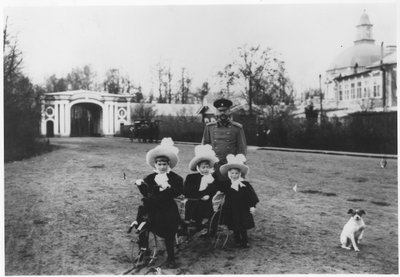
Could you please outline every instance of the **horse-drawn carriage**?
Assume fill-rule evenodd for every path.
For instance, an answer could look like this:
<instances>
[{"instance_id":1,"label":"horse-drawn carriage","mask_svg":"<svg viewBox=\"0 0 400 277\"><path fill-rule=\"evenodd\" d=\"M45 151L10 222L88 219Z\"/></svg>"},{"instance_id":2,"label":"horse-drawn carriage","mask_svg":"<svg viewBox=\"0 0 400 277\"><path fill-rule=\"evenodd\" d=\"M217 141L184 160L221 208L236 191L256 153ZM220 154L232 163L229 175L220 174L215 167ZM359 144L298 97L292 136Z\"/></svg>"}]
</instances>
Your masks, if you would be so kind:
<instances>
[{"instance_id":1,"label":"horse-drawn carriage","mask_svg":"<svg viewBox=\"0 0 400 277\"><path fill-rule=\"evenodd\" d=\"M129 137L132 143L134 139L135 139L140 142L157 142L158 140L159 126L159 121L157 120L150 120L152 121L144 120L135 120L133 124L129 127Z\"/></svg>"}]
</instances>

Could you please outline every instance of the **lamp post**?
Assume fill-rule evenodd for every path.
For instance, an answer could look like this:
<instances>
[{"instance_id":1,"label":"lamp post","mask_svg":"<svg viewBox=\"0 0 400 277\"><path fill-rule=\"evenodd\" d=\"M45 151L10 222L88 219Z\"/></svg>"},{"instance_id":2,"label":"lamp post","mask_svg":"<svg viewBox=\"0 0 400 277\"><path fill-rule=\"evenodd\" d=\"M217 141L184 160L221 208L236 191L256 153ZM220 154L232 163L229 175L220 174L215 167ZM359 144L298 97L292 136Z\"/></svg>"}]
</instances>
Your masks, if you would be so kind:
<instances>
[{"instance_id":1,"label":"lamp post","mask_svg":"<svg viewBox=\"0 0 400 277\"><path fill-rule=\"evenodd\" d=\"M321 74L319 74L319 88L320 104L320 121L322 124L323 117L323 113L322 98L323 96L321 86Z\"/></svg>"},{"instance_id":2,"label":"lamp post","mask_svg":"<svg viewBox=\"0 0 400 277\"><path fill-rule=\"evenodd\" d=\"M386 111L386 76L386 72L384 67L383 58L383 42L382 40L381 47L381 56L380 65L380 69L382 73L382 101L383 111Z\"/></svg>"}]
</instances>

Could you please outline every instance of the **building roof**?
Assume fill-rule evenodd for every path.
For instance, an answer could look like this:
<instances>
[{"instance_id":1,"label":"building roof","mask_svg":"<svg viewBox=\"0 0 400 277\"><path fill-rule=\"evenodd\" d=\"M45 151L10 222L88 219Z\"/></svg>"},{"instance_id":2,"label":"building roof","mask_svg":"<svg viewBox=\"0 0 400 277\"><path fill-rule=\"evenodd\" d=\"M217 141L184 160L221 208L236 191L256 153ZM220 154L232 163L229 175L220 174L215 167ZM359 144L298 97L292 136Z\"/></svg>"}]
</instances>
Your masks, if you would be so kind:
<instances>
[{"instance_id":1,"label":"building roof","mask_svg":"<svg viewBox=\"0 0 400 277\"><path fill-rule=\"evenodd\" d=\"M373 44L357 44L345 50L338 56L334 60L329 67L328 71L331 71L345 69L350 67L354 67L357 62L358 67L365 67L381 59L381 47L377 45Z\"/></svg>"},{"instance_id":2,"label":"building roof","mask_svg":"<svg viewBox=\"0 0 400 277\"><path fill-rule=\"evenodd\" d=\"M129 97L129 95L111 94L107 92L94 91L88 90L66 90L68 91L56 92L52 92L44 93L45 95L54 96L67 95L84 94L94 94L102 96L110 96L118 98L121 97ZM132 97L131 95L130 97Z\"/></svg>"},{"instance_id":3,"label":"building roof","mask_svg":"<svg viewBox=\"0 0 400 277\"><path fill-rule=\"evenodd\" d=\"M249 105L246 103L241 103L243 104L236 105L231 108L231 112L234 113L241 111L248 112L249 110ZM261 113L264 111L258 105L254 104L252 106L252 111L254 112Z\"/></svg>"},{"instance_id":4,"label":"building roof","mask_svg":"<svg viewBox=\"0 0 400 277\"><path fill-rule=\"evenodd\" d=\"M382 63L385 64L397 64L397 51L394 51L383 58ZM369 66L367 67L370 68L377 67L381 65L381 61L380 60L375 62Z\"/></svg>"},{"instance_id":5,"label":"building roof","mask_svg":"<svg viewBox=\"0 0 400 277\"><path fill-rule=\"evenodd\" d=\"M333 79L339 81L346 79L357 77L358 77L362 75L368 74L372 71L370 70L364 70L360 72L355 72L347 74L340 74L336 77Z\"/></svg>"}]
</instances>

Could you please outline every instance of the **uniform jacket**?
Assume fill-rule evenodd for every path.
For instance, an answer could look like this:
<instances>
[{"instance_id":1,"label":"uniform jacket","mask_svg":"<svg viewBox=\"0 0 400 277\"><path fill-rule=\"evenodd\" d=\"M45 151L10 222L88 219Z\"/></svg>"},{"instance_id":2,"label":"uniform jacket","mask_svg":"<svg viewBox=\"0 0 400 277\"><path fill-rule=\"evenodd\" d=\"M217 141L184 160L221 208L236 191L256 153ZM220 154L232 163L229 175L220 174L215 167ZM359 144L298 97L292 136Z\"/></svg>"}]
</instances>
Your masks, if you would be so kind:
<instances>
[{"instance_id":1,"label":"uniform jacket","mask_svg":"<svg viewBox=\"0 0 400 277\"><path fill-rule=\"evenodd\" d=\"M231 230L237 230L250 229L255 227L253 216L250 212L250 207L255 207L259 201L258 197L250 183L246 181L241 181L245 186L243 187L239 186L239 190L237 191L231 188L231 181L230 180L220 184L219 190L225 194L225 201L222 210L224 222Z\"/></svg>"},{"instance_id":2,"label":"uniform jacket","mask_svg":"<svg viewBox=\"0 0 400 277\"><path fill-rule=\"evenodd\" d=\"M228 154L232 154L236 155L240 153L246 155L247 151L247 146L244 131L241 124L233 121L227 122L229 123L225 125L218 121L216 122L212 122L207 124L205 128L203 133L202 144L210 144L215 152L221 163L226 163L226 157Z\"/></svg>"},{"instance_id":3,"label":"uniform jacket","mask_svg":"<svg viewBox=\"0 0 400 277\"><path fill-rule=\"evenodd\" d=\"M184 185L183 193L186 198L200 199L197 201L189 201L187 204L186 220L192 219L196 221L200 221L204 218L210 218L213 212L212 203L212 198L216 192L216 181L209 184L205 190L199 191L200 186L202 177L203 176L199 173L188 174L185 180ZM207 200L200 200L204 195L208 195L211 197Z\"/></svg>"},{"instance_id":4,"label":"uniform jacket","mask_svg":"<svg viewBox=\"0 0 400 277\"><path fill-rule=\"evenodd\" d=\"M147 185L142 185L138 187L144 198L144 205L149 209L151 224L151 230L159 236L164 238L172 236L176 233L181 220L176 202L173 199L182 194L183 190L183 178L171 171L167 175L169 183L171 187L161 191L155 180L157 173L153 173L145 177L144 181Z\"/></svg>"}]
</instances>

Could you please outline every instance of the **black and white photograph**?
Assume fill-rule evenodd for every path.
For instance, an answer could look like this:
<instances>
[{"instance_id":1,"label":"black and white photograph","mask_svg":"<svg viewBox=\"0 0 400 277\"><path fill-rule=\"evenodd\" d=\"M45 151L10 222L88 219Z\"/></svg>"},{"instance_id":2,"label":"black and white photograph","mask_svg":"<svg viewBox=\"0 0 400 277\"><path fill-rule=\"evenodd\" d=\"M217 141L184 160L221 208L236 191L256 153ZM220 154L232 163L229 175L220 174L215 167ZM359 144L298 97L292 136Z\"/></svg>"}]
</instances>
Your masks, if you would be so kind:
<instances>
[{"instance_id":1,"label":"black and white photograph","mask_svg":"<svg viewBox=\"0 0 400 277\"><path fill-rule=\"evenodd\" d=\"M3 26L3 129L3 144L2 235L0 262L2 275L209 275L352 274L399 275L398 206L398 174L397 55L400 1L295 1L249 0L133 1L7 0L2 4Z\"/></svg>"}]
</instances>

